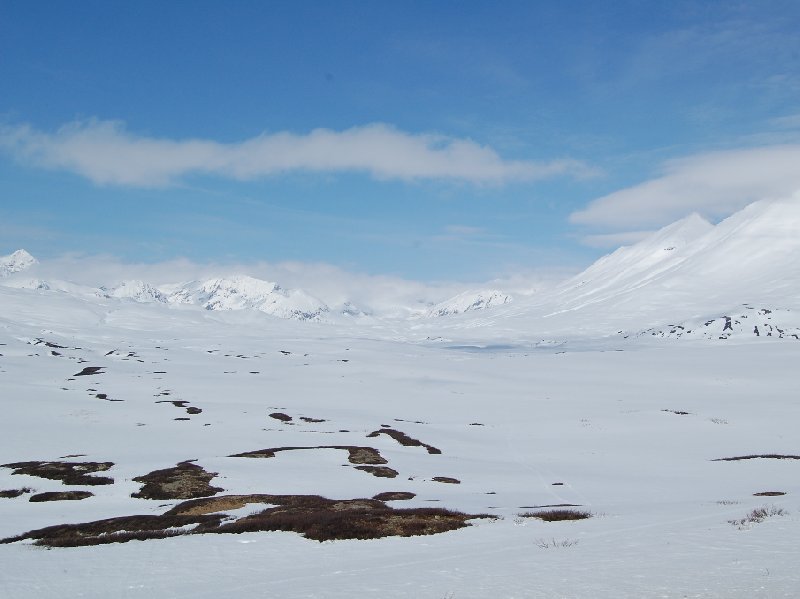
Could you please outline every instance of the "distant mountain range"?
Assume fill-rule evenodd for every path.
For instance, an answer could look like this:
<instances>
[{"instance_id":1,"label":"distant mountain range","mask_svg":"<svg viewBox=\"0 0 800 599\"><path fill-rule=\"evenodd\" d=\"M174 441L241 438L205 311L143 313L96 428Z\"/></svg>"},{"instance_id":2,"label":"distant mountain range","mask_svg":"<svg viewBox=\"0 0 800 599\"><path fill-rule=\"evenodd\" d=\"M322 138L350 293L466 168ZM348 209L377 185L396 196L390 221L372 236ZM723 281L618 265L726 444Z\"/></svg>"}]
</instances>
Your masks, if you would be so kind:
<instances>
[{"instance_id":1,"label":"distant mountain range","mask_svg":"<svg viewBox=\"0 0 800 599\"><path fill-rule=\"evenodd\" d=\"M800 195L784 201L758 201L714 226L695 213L659 230L638 243L602 257L584 271L548 291L515 300L508 294L495 288L466 291L447 300L409 313L416 322L439 322L446 327L492 327L519 335L553 334L564 331L675 338L701 337L726 339L733 335L773 336L796 339L800 327L800 269ZM90 288L66 282L24 278L38 261L22 249L0 259L0 276L5 286L138 302L195 305L207 310L256 310L285 319L319 322L344 315L357 321L371 312L349 302L332 310L325 302L301 289L285 289L276 283L241 275L157 286L136 279L108 287Z\"/></svg>"}]
</instances>

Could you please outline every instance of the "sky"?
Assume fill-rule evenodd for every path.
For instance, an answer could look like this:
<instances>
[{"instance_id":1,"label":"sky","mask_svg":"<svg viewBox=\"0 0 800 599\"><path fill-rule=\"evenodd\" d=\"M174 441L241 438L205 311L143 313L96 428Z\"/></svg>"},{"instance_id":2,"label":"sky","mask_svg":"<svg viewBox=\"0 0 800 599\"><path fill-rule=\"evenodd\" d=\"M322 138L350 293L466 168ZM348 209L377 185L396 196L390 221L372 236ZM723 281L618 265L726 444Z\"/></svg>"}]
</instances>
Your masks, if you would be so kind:
<instances>
[{"instance_id":1,"label":"sky","mask_svg":"<svg viewBox=\"0 0 800 599\"><path fill-rule=\"evenodd\" d=\"M0 2L0 255L22 247L41 259L103 254L123 263L307 264L310 269L427 281L474 281L580 270L598 257L695 211L714 223L756 199L791 196L800 186L800 10L798 2L515 2L302 2L166 2L138 1Z\"/></svg>"}]
</instances>

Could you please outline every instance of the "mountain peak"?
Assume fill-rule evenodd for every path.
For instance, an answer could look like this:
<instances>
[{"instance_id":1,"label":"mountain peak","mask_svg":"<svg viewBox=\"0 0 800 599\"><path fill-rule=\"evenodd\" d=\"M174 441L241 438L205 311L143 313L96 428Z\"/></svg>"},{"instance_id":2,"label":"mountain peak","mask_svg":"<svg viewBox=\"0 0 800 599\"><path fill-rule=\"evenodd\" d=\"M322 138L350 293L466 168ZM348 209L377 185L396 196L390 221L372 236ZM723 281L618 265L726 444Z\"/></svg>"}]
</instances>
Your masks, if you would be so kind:
<instances>
[{"instance_id":1,"label":"mountain peak","mask_svg":"<svg viewBox=\"0 0 800 599\"><path fill-rule=\"evenodd\" d=\"M165 303L168 301L167 296L157 288L147 283L140 280L128 280L107 291L109 296L120 299L126 299L142 303L154 302Z\"/></svg>"},{"instance_id":2,"label":"mountain peak","mask_svg":"<svg viewBox=\"0 0 800 599\"><path fill-rule=\"evenodd\" d=\"M301 290L287 290L275 283L243 275L234 275L227 277L194 282L185 285L168 297L171 303L187 303L199 305L208 310L231 310L254 309L279 317L300 320L321 320L330 309L323 302Z\"/></svg>"},{"instance_id":3,"label":"mountain peak","mask_svg":"<svg viewBox=\"0 0 800 599\"><path fill-rule=\"evenodd\" d=\"M490 308L508 303L512 301L512 297L498 290L486 289L478 290L467 291L451 298L432 307L427 314L430 317L437 317L453 315L476 310L481 310Z\"/></svg>"},{"instance_id":4,"label":"mountain peak","mask_svg":"<svg viewBox=\"0 0 800 599\"><path fill-rule=\"evenodd\" d=\"M24 249L20 249L7 256L0 257L0 277L6 276L23 271L38 263L36 259Z\"/></svg>"}]
</instances>

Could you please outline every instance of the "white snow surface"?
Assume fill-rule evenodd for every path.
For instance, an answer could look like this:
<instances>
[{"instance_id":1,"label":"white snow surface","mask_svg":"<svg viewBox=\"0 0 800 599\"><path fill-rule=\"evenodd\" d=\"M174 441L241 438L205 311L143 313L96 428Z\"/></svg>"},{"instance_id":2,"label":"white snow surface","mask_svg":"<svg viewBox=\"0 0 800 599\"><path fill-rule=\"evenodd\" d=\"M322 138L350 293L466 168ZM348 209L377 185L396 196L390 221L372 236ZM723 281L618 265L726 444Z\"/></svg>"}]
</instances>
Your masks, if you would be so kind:
<instances>
[{"instance_id":1,"label":"white snow surface","mask_svg":"<svg viewBox=\"0 0 800 599\"><path fill-rule=\"evenodd\" d=\"M178 502L132 498L142 486L132 478L191 459L213 474L222 494L316 494L339 499L368 498L385 491L415 492L413 500L391 502L394 507L441 507L497 516L457 531L431 536L316 542L288 532L196 535L46 551L25 541L0 545L0 595L11 597L104 597L458 598L704 598L797 597L797 539L800 534L800 459L716 460L751 455L800 456L796 378L791 365L800 359L798 204L796 200L757 204L711 228L695 216L597 264L548 295L443 318L387 320L359 317L304 323L260 311L275 288L237 278L216 286L196 283L187 299L227 309L132 301L94 294L0 286L0 464L34 460L112 461L110 486L73 486L0 468L0 490L32 489L17 498L0 498L0 539L47 526L138 514L161 514ZM396 478L379 478L354 468L340 449L285 451L269 459L232 458L231 454L275 447L324 446L373 446L399 474ZM576 522L545 522L519 515L557 504L575 504L593 516ZM32 493L69 489L92 491L94 496L79 501L29 502ZM370 433L388 425L441 450L441 455ZM761 522L734 524L762 506L784 511ZM88 365L102 368L96 375L74 376ZM457 478L460 484L434 482L436 475ZM276 411L293 417L289 423L268 416ZM231 517L258 509L252 503Z\"/></svg>"}]
</instances>

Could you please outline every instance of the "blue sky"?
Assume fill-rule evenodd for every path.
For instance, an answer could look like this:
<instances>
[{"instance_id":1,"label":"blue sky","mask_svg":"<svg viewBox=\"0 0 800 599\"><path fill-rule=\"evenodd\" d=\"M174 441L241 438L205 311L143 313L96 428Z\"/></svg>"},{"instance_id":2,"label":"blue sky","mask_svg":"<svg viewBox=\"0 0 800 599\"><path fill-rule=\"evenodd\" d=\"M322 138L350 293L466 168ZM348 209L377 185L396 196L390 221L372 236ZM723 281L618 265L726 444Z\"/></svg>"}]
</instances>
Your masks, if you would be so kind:
<instances>
[{"instance_id":1,"label":"blue sky","mask_svg":"<svg viewBox=\"0 0 800 599\"><path fill-rule=\"evenodd\" d=\"M22 247L44 259L71 252L113 255L128 261L154 262L183 257L196 261L324 262L353 271L429 280L481 280L514 272L583 267L601 254L694 211L716 221L757 198L789 195L800 186L800 6L795 2L168 2L0 2L0 254Z\"/></svg>"}]
</instances>

